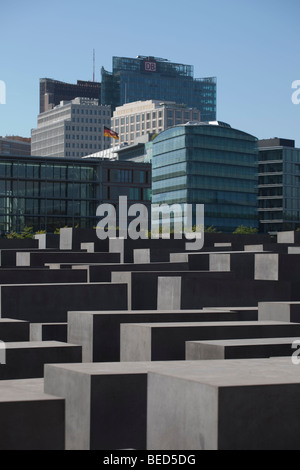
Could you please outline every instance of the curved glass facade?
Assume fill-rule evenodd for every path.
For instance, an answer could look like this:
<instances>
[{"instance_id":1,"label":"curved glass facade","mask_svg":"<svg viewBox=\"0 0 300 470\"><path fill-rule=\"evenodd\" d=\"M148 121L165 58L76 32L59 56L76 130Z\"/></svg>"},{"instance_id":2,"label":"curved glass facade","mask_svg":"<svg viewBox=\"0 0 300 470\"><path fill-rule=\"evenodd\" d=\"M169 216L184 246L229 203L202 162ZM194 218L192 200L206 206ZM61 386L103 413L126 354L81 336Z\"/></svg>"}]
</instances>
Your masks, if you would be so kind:
<instances>
[{"instance_id":1,"label":"curved glass facade","mask_svg":"<svg viewBox=\"0 0 300 470\"><path fill-rule=\"evenodd\" d=\"M172 203L205 204L205 225L209 226L213 225L219 230L226 232L233 232L239 225L258 228L258 205L257 201L258 183L258 159L257 138L224 125L203 124L196 125L185 125L172 128L159 135L153 143L152 174L152 202L157 204Z\"/></svg>"}]
</instances>

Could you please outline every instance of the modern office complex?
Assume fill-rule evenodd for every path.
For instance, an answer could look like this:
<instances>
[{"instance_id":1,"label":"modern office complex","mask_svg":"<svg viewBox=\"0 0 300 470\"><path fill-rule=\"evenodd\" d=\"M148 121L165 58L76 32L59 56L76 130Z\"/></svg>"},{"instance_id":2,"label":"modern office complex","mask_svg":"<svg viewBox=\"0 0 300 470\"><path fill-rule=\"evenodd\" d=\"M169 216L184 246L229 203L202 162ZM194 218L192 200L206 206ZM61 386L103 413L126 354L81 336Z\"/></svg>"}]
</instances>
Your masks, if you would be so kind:
<instances>
[{"instance_id":1,"label":"modern office complex","mask_svg":"<svg viewBox=\"0 0 300 470\"><path fill-rule=\"evenodd\" d=\"M165 102L154 100L148 100L129 103L115 109L112 119L112 129L119 134L119 140L121 144L125 142L131 145L135 143L138 137L148 134L157 134L175 125L185 123L189 121L200 121L200 111L195 108L190 108L185 105L180 105L173 102Z\"/></svg>"},{"instance_id":2,"label":"modern office complex","mask_svg":"<svg viewBox=\"0 0 300 470\"><path fill-rule=\"evenodd\" d=\"M254 228L258 227L257 189L258 183L258 161L257 138L242 131L231 128L228 124L217 122L208 123L188 123L184 125L174 127L158 135L153 142L152 171L152 202L156 204L205 204L205 225L214 227L223 232L231 232L241 225Z\"/></svg>"},{"instance_id":3,"label":"modern office complex","mask_svg":"<svg viewBox=\"0 0 300 470\"><path fill-rule=\"evenodd\" d=\"M31 138L25 138L18 136L11 136L1 137L0 135L0 155L31 155Z\"/></svg>"},{"instance_id":4,"label":"modern office complex","mask_svg":"<svg viewBox=\"0 0 300 470\"><path fill-rule=\"evenodd\" d=\"M110 147L111 139L104 136L104 126L110 126L111 120L111 111L110 106L101 106L98 99L76 98L70 102L63 101L52 110L43 113L38 116L37 129L32 130L32 155L39 156L70 157L82 157Z\"/></svg>"},{"instance_id":5,"label":"modern office complex","mask_svg":"<svg viewBox=\"0 0 300 470\"><path fill-rule=\"evenodd\" d=\"M105 160L64 158L26 157L0 156L0 231L2 235L13 230L19 232L23 230L25 226L33 227L34 231L44 230L51 232L58 228L66 226L74 227L77 225L83 228L92 228L97 224L96 211L98 204L107 202L118 206L119 196L128 196L128 203L142 202L150 205L151 175L151 166L146 164L139 164L131 162L121 162Z\"/></svg>"},{"instance_id":6,"label":"modern office complex","mask_svg":"<svg viewBox=\"0 0 300 470\"><path fill-rule=\"evenodd\" d=\"M101 83L89 81L77 81L77 84L71 84L47 78L42 78L40 81L40 113L51 110L56 106L60 104L61 101L70 101L78 97L83 97L93 99L101 99Z\"/></svg>"},{"instance_id":7,"label":"modern office complex","mask_svg":"<svg viewBox=\"0 0 300 470\"><path fill-rule=\"evenodd\" d=\"M275 138L273 139L263 140L259 141L259 215L261 232L272 233L300 228L300 149L296 148L293 140Z\"/></svg>"},{"instance_id":8,"label":"modern office complex","mask_svg":"<svg viewBox=\"0 0 300 470\"><path fill-rule=\"evenodd\" d=\"M113 69L111 73L102 68L101 103L112 106L112 112L117 107L127 103L139 101L151 100L170 101L185 105L200 110L202 120L216 120L216 81L215 77L195 79L193 67L194 66L174 63L164 59L149 57L139 56L135 58L113 57Z\"/></svg>"}]
</instances>

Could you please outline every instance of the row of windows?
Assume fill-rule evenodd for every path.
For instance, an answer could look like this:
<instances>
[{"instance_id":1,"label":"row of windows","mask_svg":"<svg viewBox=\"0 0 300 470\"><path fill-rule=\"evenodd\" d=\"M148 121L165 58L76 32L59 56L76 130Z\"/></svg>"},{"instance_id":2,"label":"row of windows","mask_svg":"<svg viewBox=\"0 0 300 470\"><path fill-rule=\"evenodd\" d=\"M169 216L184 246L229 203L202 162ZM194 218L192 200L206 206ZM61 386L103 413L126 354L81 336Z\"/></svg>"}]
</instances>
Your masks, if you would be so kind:
<instances>
[{"instance_id":1,"label":"row of windows","mask_svg":"<svg viewBox=\"0 0 300 470\"><path fill-rule=\"evenodd\" d=\"M103 197L109 200L118 200L120 196L127 196L129 201L149 201L150 203L151 197L151 192L150 188L132 187L133 188L127 187L112 186L108 186L103 189Z\"/></svg>"},{"instance_id":2,"label":"row of windows","mask_svg":"<svg viewBox=\"0 0 300 470\"><path fill-rule=\"evenodd\" d=\"M2 204L0 206L0 215L10 215L16 214L20 216L23 215L59 215L64 216L68 215L73 216L91 217L96 215L97 202L85 201L80 200L78 201L65 201L57 200L33 199L11 198L6 205Z\"/></svg>"},{"instance_id":3,"label":"row of windows","mask_svg":"<svg viewBox=\"0 0 300 470\"><path fill-rule=\"evenodd\" d=\"M153 171L155 175L168 175L177 164L181 162L183 163L188 162L189 166L187 171L192 172L196 169L198 164L210 164L210 168L218 168L221 164L223 168L227 167L231 168L235 167L239 172L249 171L256 175L258 170L257 166L257 162L253 155L242 154L230 152L215 151L202 149L183 149L175 150L169 153L154 157L153 162Z\"/></svg>"},{"instance_id":4,"label":"row of windows","mask_svg":"<svg viewBox=\"0 0 300 470\"><path fill-rule=\"evenodd\" d=\"M104 110L106 109L98 110L91 110L85 109L73 108L72 110L72 114L79 114L84 115L82 114L88 115L92 115L99 116L104 115L102 116L108 115L109 117L111 113L110 110Z\"/></svg>"},{"instance_id":5,"label":"row of windows","mask_svg":"<svg viewBox=\"0 0 300 470\"><path fill-rule=\"evenodd\" d=\"M181 177L168 180L167 185L165 181L157 182L153 182L153 194L158 195L156 194L162 193L162 198L166 189L171 190L166 188L171 187L171 185L174 190L183 189L178 186L186 187L187 186L190 191L191 196L198 188L205 189L224 190L242 192L257 193L257 190L252 180L241 179L235 178L229 179L204 176L199 177L197 176L189 176L186 183L185 177Z\"/></svg>"},{"instance_id":6,"label":"row of windows","mask_svg":"<svg viewBox=\"0 0 300 470\"><path fill-rule=\"evenodd\" d=\"M75 132L86 132L101 133L102 131L102 127L98 127L78 126L66 126L66 130L69 131L71 130Z\"/></svg>"},{"instance_id":7,"label":"row of windows","mask_svg":"<svg viewBox=\"0 0 300 470\"><path fill-rule=\"evenodd\" d=\"M105 139L100 135L89 135L91 136L83 135L66 135L66 140L83 140L88 141L86 140L95 141L101 141ZM104 140L108 140L109 139L108 137Z\"/></svg>"},{"instance_id":8,"label":"row of windows","mask_svg":"<svg viewBox=\"0 0 300 470\"><path fill-rule=\"evenodd\" d=\"M113 118L113 124L116 126L122 126L126 124L131 124L138 123L146 121L156 121L158 118L162 123L163 111L154 111L146 113L139 114L118 118ZM172 123L176 119L180 120L180 122L192 120L200 120L200 112L184 111L168 110L167 117L172 119Z\"/></svg>"},{"instance_id":9,"label":"row of windows","mask_svg":"<svg viewBox=\"0 0 300 470\"><path fill-rule=\"evenodd\" d=\"M129 131L132 132L136 131L145 130L145 125L143 122L142 124L130 125L130 128L128 125L120 127L120 128L117 126L113 126L113 129L118 133L123 134L126 132L128 133ZM154 121L152 123L152 128L156 128L157 127L157 123L158 122ZM146 125L146 129L150 129L151 127L151 122L148 122ZM162 127L163 125L162 121L159 121L158 124L159 127ZM173 125L173 124L174 123L170 124Z\"/></svg>"},{"instance_id":10,"label":"row of windows","mask_svg":"<svg viewBox=\"0 0 300 470\"><path fill-rule=\"evenodd\" d=\"M115 126L123 125L131 123L131 124L143 122L146 120L156 120L157 116L160 120L162 117L162 111L158 111L160 112L155 112L149 113L139 114L118 118L113 118L113 122Z\"/></svg>"},{"instance_id":11,"label":"row of windows","mask_svg":"<svg viewBox=\"0 0 300 470\"><path fill-rule=\"evenodd\" d=\"M223 203L239 205L245 205L257 207L257 194L244 192L239 192L234 190L230 191L218 191L206 190L204 188L191 191L183 189L156 194L154 188L152 191L152 202L159 204L166 203L170 204L175 203L184 203L203 204L210 203L221 204Z\"/></svg>"},{"instance_id":12,"label":"row of windows","mask_svg":"<svg viewBox=\"0 0 300 470\"><path fill-rule=\"evenodd\" d=\"M50 233L53 233L55 229L68 226L68 227L77 226L81 228L86 228L91 229L96 226L97 222L95 217L79 217L68 215L51 217L47 216L36 217L27 215L28 216L19 215L4 216L0 216L0 232L5 233L12 231L21 232L25 226L32 227L34 232L45 230Z\"/></svg>"},{"instance_id":13,"label":"row of windows","mask_svg":"<svg viewBox=\"0 0 300 470\"><path fill-rule=\"evenodd\" d=\"M95 167L91 166L71 164L57 164L48 162L42 163L28 163L30 162L22 163L21 161L15 162L2 162L0 164L0 178L5 178L48 179L76 181L97 180L97 171Z\"/></svg>"},{"instance_id":14,"label":"row of windows","mask_svg":"<svg viewBox=\"0 0 300 470\"><path fill-rule=\"evenodd\" d=\"M205 217L205 225L209 227L209 226L213 226L215 227L222 232L231 232L237 228L237 227L244 226L255 228L257 228L258 224L257 220L245 218L227 218L209 217L207 214Z\"/></svg>"},{"instance_id":15,"label":"row of windows","mask_svg":"<svg viewBox=\"0 0 300 470\"><path fill-rule=\"evenodd\" d=\"M78 148L85 149L96 149L100 150L102 149L102 145L100 144L78 144L80 143L74 144L66 143L66 148L70 148L75 149L75 148L80 149Z\"/></svg>"},{"instance_id":16,"label":"row of windows","mask_svg":"<svg viewBox=\"0 0 300 470\"><path fill-rule=\"evenodd\" d=\"M66 157L84 157L90 155L92 153L97 153L95 152L88 151L86 152L74 152L67 151L66 153ZM95 145L94 150L97 150L97 146L96 147ZM98 150L102 150L101 146L100 148L99 146ZM92 148L91 146L90 151Z\"/></svg>"},{"instance_id":17,"label":"row of windows","mask_svg":"<svg viewBox=\"0 0 300 470\"><path fill-rule=\"evenodd\" d=\"M239 217L244 218L246 217L250 219L257 219L258 215L257 209L252 207L247 207L222 205L218 205L206 204L205 207L205 215L213 217L225 217L229 218L234 217Z\"/></svg>"},{"instance_id":18,"label":"row of windows","mask_svg":"<svg viewBox=\"0 0 300 470\"><path fill-rule=\"evenodd\" d=\"M110 119L106 119L100 120L102 119L82 118L72 118L72 123L79 123L102 124L106 125L104 124L110 125L111 121ZM74 128L73 127L75 126L67 126L69 129L66 130L70 130L70 127Z\"/></svg>"},{"instance_id":19,"label":"row of windows","mask_svg":"<svg viewBox=\"0 0 300 470\"><path fill-rule=\"evenodd\" d=\"M29 197L61 198L78 199L91 199L96 198L96 184L88 184L56 182L47 181L43 182L25 181L8 181L0 180L0 193L1 197L8 198L12 196L16 196L20 197L24 196Z\"/></svg>"}]
</instances>

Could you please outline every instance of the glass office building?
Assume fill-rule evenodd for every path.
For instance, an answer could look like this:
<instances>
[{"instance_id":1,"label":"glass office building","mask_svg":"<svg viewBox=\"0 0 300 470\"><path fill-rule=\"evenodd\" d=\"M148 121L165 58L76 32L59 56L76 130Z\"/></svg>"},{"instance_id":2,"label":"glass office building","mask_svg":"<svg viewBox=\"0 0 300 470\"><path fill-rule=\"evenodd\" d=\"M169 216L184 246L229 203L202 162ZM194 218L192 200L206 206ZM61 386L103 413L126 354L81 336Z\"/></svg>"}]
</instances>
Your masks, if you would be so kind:
<instances>
[{"instance_id":1,"label":"glass office building","mask_svg":"<svg viewBox=\"0 0 300 470\"><path fill-rule=\"evenodd\" d=\"M167 60L158 58L139 56L135 58L113 57L113 72L108 72L102 67L101 104L112 105L112 112L117 107L132 102L150 100L155 100L170 101L200 110L202 120L216 120L216 80L214 77L194 79L194 73L193 66L173 63Z\"/></svg>"},{"instance_id":2,"label":"glass office building","mask_svg":"<svg viewBox=\"0 0 300 470\"><path fill-rule=\"evenodd\" d=\"M51 109L60 104L61 101L71 101L77 97L82 97L100 100L101 92L101 82L82 81L78 80L76 85L47 78L42 78L40 81L40 114Z\"/></svg>"},{"instance_id":3,"label":"glass office building","mask_svg":"<svg viewBox=\"0 0 300 470\"><path fill-rule=\"evenodd\" d=\"M257 188L258 184L258 161L257 138L244 132L231 128L228 124L217 122L210 123L188 123L184 125L174 127L158 135L153 142L152 169L152 203L159 204L205 204L205 226L213 226L223 232L231 232L241 225L258 228Z\"/></svg>"},{"instance_id":4,"label":"glass office building","mask_svg":"<svg viewBox=\"0 0 300 470\"><path fill-rule=\"evenodd\" d=\"M274 138L276 139L259 140L259 215L261 231L268 233L293 230L300 228L300 149L295 148L295 142L291 140Z\"/></svg>"},{"instance_id":5,"label":"glass office building","mask_svg":"<svg viewBox=\"0 0 300 470\"><path fill-rule=\"evenodd\" d=\"M150 203L151 174L150 165L127 162L118 162L106 160L88 159L48 158L42 157L8 157L0 156L0 235L13 231L21 232L25 226L33 227L34 232L41 230L52 232L56 229L67 226L72 227L93 228L96 224L96 209L100 203L107 202L117 205L119 195L127 195L129 203L137 202Z\"/></svg>"}]
</instances>

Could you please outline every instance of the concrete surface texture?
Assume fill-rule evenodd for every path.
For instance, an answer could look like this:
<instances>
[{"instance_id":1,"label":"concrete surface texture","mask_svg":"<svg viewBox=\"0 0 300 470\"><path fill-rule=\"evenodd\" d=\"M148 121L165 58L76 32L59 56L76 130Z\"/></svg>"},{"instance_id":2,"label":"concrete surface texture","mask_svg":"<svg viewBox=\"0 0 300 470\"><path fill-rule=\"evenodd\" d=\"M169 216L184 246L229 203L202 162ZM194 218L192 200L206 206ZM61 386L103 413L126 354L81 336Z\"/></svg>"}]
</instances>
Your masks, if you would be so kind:
<instances>
[{"instance_id":1,"label":"concrete surface texture","mask_svg":"<svg viewBox=\"0 0 300 470\"><path fill-rule=\"evenodd\" d=\"M292 338L272 338L250 339L223 340L201 341L190 341L186 342L186 360L201 360L224 359L240 359L263 358L291 356L293 344L300 344L300 337L294 337Z\"/></svg>"},{"instance_id":2,"label":"concrete surface texture","mask_svg":"<svg viewBox=\"0 0 300 470\"><path fill-rule=\"evenodd\" d=\"M127 362L149 360L157 361L168 360L181 360L185 358L185 341L196 340L234 339L247 338L298 337L300 334L300 324L290 324L283 322L209 322L204 323L194 322L181 323L121 324L121 361Z\"/></svg>"},{"instance_id":3,"label":"concrete surface texture","mask_svg":"<svg viewBox=\"0 0 300 470\"><path fill-rule=\"evenodd\" d=\"M148 401L147 446L148 450L287 450L300 448L298 437L300 404L299 399L300 375L295 373L295 367L290 361L248 360L238 361L201 361L193 366L187 365L185 369L170 368L166 373L149 372L148 377Z\"/></svg>"},{"instance_id":4,"label":"concrete surface texture","mask_svg":"<svg viewBox=\"0 0 300 470\"><path fill-rule=\"evenodd\" d=\"M98 240L95 230L65 228L57 235L46 234L34 240L0 240L0 450L33 449L91 449L114 450L122 449L175 450L225 449L234 450L299 449L300 419L300 270L299 266L300 232L289 232L273 237L266 235L205 234L203 250L196 252L185 252L185 240L132 240L128 239Z\"/></svg>"}]
</instances>

